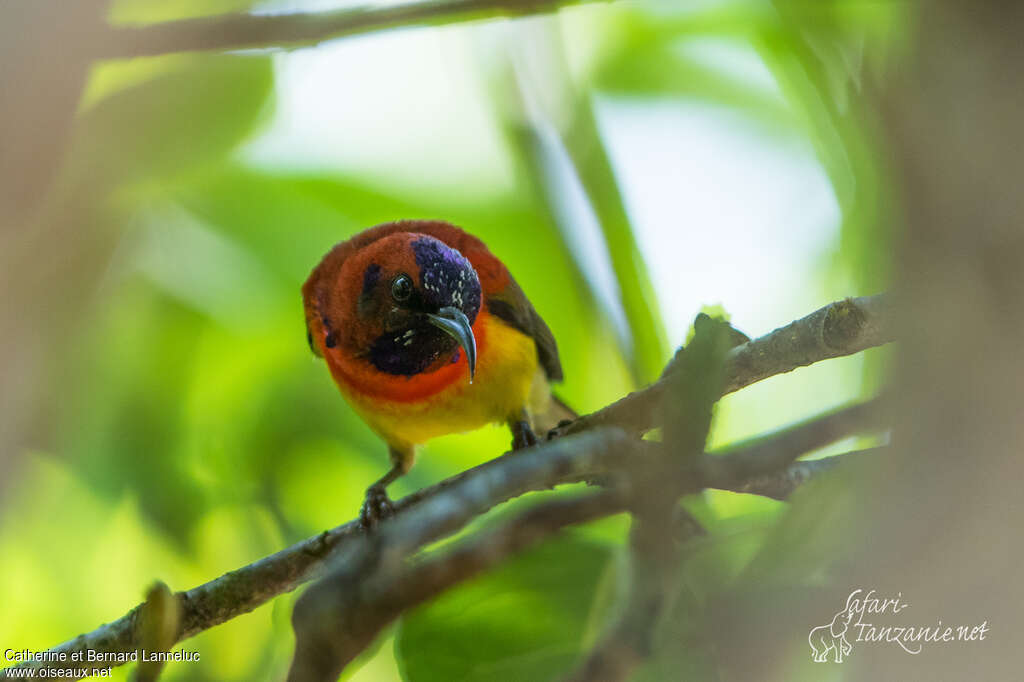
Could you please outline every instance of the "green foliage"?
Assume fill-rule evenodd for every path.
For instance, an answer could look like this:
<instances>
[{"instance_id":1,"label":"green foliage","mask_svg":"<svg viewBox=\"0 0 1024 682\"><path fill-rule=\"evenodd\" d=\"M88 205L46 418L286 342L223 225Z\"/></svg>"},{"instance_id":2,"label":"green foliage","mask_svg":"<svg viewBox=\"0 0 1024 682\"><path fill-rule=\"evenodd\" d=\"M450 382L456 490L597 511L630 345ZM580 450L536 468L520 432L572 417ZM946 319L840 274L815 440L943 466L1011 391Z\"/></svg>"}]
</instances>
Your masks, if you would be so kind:
<instances>
[{"instance_id":1,"label":"green foliage","mask_svg":"<svg viewBox=\"0 0 1024 682\"><path fill-rule=\"evenodd\" d=\"M256 4L256 0L114 0L110 9L109 18L114 23L143 24L244 11Z\"/></svg>"},{"instance_id":2,"label":"green foliage","mask_svg":"<svg viewBox=\"0 0 1024 682\"><path fill-rule=\"evenodd\" d=\"M567 150L574 161L582 185L592 205L601 228L618 286L618 290L629 326L632 344L628 349L637 383L649 383L657 378L667 355L667 344L655 294L633 233L633 229L610 160L601 141L594 112L590 101L581 99L576 105L576 113L571 132L566 139Z\"/></svg>"},{"instance_id":3,"label":"green foliage","mask_svg":"<svg viewBox=\"0 0 1024 682\"><path fill-rule=\"evenodd\" d=\"M405 682L430 682L436 680L486 681L491 680L550 680L569 673L582 652L596 592L611 559L611 547L570 535L532 550L484 576L452 590L435 601L404 616L399 625L395 648Z\"/></svg>"},{"instance_id":4,"label":"green foliage","mask_svg":"<svg viewBox=\"0 0 1024 682\"><path fill-rule=\"evenodd\" d=\"M677 594L656 637L654 655L640 667L633 678L639 682L654 682L686 679L709 680L721 679L721 655L711 646L716 620L715 605L734 590L743 571L765 546L770 516L761 514L722 520L711 520L706 523L708 536L691 540L688 544L677 574Z\"/></svg>"},{"instance_id":5,"label":"green foliage","mask_svg":"<svg viewBox=\"0 0 1024 682\"><path fill-rule=\"evenodd\" d=\"M776 128L789 128L797 125L790 103L764 87L743 77L726 72L696 57L690 49L699 40L715 40L736 46L749 45L751 38L770 21L771 15L765 4L742 7L733 3L719 3L707 8L668 18L643 11L626 11L620 21L614 51L610 51L593 74L594 86L604 91L625 96L656 98L691 98L729 108Z\"/></svg>"},{"instance_id":6,"label":"green foliage","mask_svg":"<svg viewBox=\"0 0 1024 682\"><path fill-rule=\"evenodd\" d=\"M837 196L843 220L839 243L818 264L823 280L807 297L871 293L884 283L889 201L873 127L858 98L874 68L866 47L887 44L901 13L877 3L714 2L688 6L595 5L563 13L564 47L575 56L566 94L580 127L563 141L603 229L594 237L611 262L632 346L597 302L582 259L544 196L544 181L508 114L495 104L493 127L506 135L506 157L487 160L508 185L429 188L387 179L373 181L355 162L326 170L253 160L250 147L274 117L275 63L309 55L182 55L98 64L85 91L57 203L82 209L65 247L92 269L96 285L59 309L74 317L73 335L47 342L41 392L52 407L39 450L20 452L6 482L0 525L0 584L10 586L0 606L0 646L43 648L124 614L157 578L176 590L191 587L355 516L364 488L387 467L384 446L343 402L323 365L307 349L298 287L330 246L375 223L409 217L441 217L473 231L507 264L559 341L566 378L557 394L582 413L603 406L657 373L670 356L658 305L673 296L651 282L617 168L607 154L591 106L595 96L627 97L640 103L698 102L757 123L761 135L792 135L812 146ZM604 628L621 586L614 557L624 543L625 521L616 518L544 545L408 614L397 627L395 643L361 659L355 679L458 680L546 680L564 675ZM716 598L765 574L789 586L806 586L810 569L788 563L786 553L813 533L823 561L827 525L806 509L780 524L782 504L728 493L709 493L686 503L710 533L687 546L679 595L641 680L714 679L717 661L704 638ZM203 652L202 663L168 666L163 680L281 680L292 648L289 596L181 645ZM728 399L717 407L712 444L762 431L862 390L863 361L850 359L780 377ZM496 428L438 439L424 447L414 470L390 490L398 496L493 457L508 448L508 431ZM117 0L110 15L118 23L144 23L248 9L251 0ZM775 87L749 81L699 57L700 40L720 41L751 51L770 73ZM410 152L399 163L430 171L446 163ZM45 292L23 292L43 311L54 305ZM732 267L727 243L705 256ZM374 109L376 103L334 91L350 106ZM792 302L763 302L780 310Z\"/></svg>"},{"instance_id":7,"label":"green foliage","mask_svg":"<svg viewBox=\"0 0 1024 682\"><path fill-rule=\"evenodd\" d=\"M82 113L71 152L71 181L97 181L97 176L109 183L165 180L201 164L210 163L222 158L251 133L267 111L265 106L273 81L269 58L246 56L204 56L164 63L165 69L155 70L155 75L132 86L114 92Z\"/></svg>"}]
</instances>

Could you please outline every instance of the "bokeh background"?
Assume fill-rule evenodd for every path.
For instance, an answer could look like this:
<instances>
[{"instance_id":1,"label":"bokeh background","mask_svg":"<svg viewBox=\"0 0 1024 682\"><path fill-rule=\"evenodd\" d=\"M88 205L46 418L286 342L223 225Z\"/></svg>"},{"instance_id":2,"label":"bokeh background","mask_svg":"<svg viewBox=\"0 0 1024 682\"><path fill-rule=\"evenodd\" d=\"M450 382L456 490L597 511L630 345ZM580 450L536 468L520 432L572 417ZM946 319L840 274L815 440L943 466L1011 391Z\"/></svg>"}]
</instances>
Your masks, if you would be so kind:
<instances>
[{"instance_id":1,"label":"bokeh background","mask_svg":"<svg viewBox=\"0 0 1024 682\"><path fill-rule=\"evenodd\" d=\"M154 579L184 590L355 516L366 486L386 469L385 447L348 409L305 341L299 286L331 245L373 224L400 218L443 218L476 233L506 262L558 339L567 378L557 393L580 412L596 409L657 376L701 309L723 312L749 336L761 335L840 297L874 294L887 288L890 210L884 158L865 96L885 72L887 55L902 48L909 6L898 3L632 2L568 6L555 15L392 29L297 48L102 60L90 65L62 165L31 230L7 235L5 427L0 460L0 647L42 649L119 617L140 601ZM352 680L545 679L564 670L600 631L628 523L621 517L597 524L556 545L543 548L407 617L345 675ZM640 680L714 679L715 653L700 645L701 604L728 587L758 555L786 507L770 500L710 492L687 503L711 531L689 554L684 600L671 627L673 641L641 671ZM873 392L886 355L879 351L817 365L752 387L722 401L711 438L718 445L756 435ZM284 675L293 645L290 622L292 594L178 645L203 654L200 663L170 665L163 680L275 680ZM108 10L111 24L130 25L250 10L265 13L334 10L345 4L307 0L115 0ZM495 456L508 447L508 431L498 427L432 441L392 493L405 494ZM796 637L791 679L820 679Z\"/></svg>"}]
</instances>

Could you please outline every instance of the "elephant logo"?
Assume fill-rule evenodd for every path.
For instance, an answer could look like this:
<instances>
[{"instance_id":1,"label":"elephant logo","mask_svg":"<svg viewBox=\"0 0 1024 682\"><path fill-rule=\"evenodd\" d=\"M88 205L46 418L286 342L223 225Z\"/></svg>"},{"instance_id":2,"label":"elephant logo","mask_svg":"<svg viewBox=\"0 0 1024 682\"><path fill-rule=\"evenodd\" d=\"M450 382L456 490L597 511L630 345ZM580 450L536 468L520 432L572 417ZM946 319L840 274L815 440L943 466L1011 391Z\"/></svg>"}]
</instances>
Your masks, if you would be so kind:
<instances>
[{"instance_id":1,"label":"elephant logo","mask_svg":"<svg viewBox=\"0 0 1024 682\"><path fill-rule=\"evenodd\" d=\"M813 661L818 662L827 662L829 651L833 652L834 662L841 663L844 657L850 654L852 646L846 638L846 634L855 612L850 606L857 591L849 596L845 609L836 614L831 623L814 628L809 633L808 640L812 653Z\"/></svg>"}]
</instances>

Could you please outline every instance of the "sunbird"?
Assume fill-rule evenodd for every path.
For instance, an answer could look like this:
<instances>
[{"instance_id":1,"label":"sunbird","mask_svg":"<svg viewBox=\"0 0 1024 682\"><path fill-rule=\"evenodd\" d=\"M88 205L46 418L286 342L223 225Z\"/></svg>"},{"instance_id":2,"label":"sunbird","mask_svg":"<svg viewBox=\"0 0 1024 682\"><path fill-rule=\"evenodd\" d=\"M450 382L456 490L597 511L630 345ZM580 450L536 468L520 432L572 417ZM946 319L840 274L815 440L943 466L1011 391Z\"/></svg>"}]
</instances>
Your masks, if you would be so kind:
<instances>
[{"instance_id":1,"label":"sunbird","mask_svg":"<svg viewBox=\"0 0 1024 682\"><path fill-rule=\"evenodd\" d=\"M392 468L369 487L359 517L368 527L393 511L385 487L411 469L417 445L438 436L475 429L490 423L505 422L512 430L514 450L535 444L534 423L551 425L576 415L552 395L549 383L563 378L556 340L505 265L478 238L447 222L435 220L404 220L376 225L333 247L313 270L302 288L308 342L314 354L324 359L336 384L352 408L387 443Z\"/></svg>"}]
</instances>

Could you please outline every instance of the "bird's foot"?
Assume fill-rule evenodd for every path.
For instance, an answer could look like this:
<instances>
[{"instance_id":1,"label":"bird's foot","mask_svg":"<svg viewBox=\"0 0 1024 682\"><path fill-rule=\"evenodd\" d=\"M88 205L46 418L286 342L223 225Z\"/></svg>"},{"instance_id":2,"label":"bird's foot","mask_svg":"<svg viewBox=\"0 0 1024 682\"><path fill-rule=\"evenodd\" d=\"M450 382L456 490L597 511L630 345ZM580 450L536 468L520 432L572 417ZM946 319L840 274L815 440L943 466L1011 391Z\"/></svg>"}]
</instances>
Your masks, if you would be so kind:
<instances>
[{"instance_id":1,"label":"bird's foot","mask_svg":"<svg viewBox=\"0 0 1024 682\"><path fill-rule=\"evenodd\" d=\"M364 530L372 530L380 522L394 515L395 511L393 503L388 496L384 487L375 485L368 488L359 516L360 524Z\"/></svg>"},{"instance_id":2,"label":"bird's foot","mask_svg":"<svg viewBox=\"0 0 1024 682\"><path fill-rule=\"evenodd\" d=\"M511 429L513 433L512 450L518 450L536 445L538 441L528 422L524 420L520 420L511 424Z\"/></svg>"},{"instance_id":3,"label":"bird's foot","mask_svg":"<svg viewBox=\"0 0 1024 682\"><path fill-rule=\"evenodd\" d=\"M572 419L564 419L559 421L556 426L548 431L545 439L549 441L562 436L566 433L567 429L570 425L574 424L576 420Z\"/></svg>"}]
</instances>

